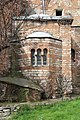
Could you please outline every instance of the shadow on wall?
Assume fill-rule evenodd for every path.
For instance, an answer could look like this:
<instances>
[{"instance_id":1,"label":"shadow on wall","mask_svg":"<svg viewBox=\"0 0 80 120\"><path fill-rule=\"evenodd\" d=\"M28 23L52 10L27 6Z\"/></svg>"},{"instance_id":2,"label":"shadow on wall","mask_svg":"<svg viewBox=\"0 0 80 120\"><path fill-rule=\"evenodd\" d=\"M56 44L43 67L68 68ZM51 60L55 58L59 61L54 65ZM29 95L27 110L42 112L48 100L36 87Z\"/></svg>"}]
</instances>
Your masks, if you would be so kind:
<instances>
[{"instance_id":1,"label":"shadow on wall","mask_svg":"<svg viewBox=\"0 0 80 120\"><path fill-rule=\"evenodd\" d=\"M72 49L75 50L75 55L74 53L75 60L73 61L72 59L72 75L73 85L73 89L74 87L73 92L76 94L80 94L80 45L79 47L80 42L79 45L77 41L76 43L76 41L72 39Z\"/></svg>"}]
</instances>

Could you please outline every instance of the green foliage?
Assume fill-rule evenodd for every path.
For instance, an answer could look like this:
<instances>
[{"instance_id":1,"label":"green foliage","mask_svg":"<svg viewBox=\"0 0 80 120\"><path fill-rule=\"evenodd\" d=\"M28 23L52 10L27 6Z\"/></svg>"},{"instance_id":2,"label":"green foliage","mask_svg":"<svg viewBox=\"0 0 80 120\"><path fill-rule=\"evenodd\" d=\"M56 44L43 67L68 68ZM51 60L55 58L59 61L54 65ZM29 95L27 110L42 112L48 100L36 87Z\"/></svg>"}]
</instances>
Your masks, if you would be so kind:
<instances>
[{"instance_id":1,"label":"green foliage","mask_svg":"<svg viewBox=\"0 0 80 120\"><path fill-rule=\"evenodd\" d=\"M18 113L8 120L80 120L80 112L79 114L80 108L80 99L75 99L77 100L67 101L66 101L58 103L51 105L37 106L34 108L33 109L28 106L23 106L19 112L18 110Z\"/></svg>"}]
</instances>

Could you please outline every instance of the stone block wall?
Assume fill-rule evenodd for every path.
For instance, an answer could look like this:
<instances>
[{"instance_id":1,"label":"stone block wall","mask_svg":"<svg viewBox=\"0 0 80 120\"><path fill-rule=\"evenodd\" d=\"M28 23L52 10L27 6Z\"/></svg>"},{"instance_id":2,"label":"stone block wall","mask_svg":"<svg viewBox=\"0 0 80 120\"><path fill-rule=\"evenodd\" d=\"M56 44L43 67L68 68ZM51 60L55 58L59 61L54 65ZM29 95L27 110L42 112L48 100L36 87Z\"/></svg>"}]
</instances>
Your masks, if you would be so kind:
<instances>
[{"instance_id":1,"label":"stone block wall","mask_svg":"<svg viewBox=\"0 0 80 120\"><path fill-rule=\"evenodd\" d=\"M0 101L1 103L6 102L11 102L9 103L15 102L19 102L32 101L36 101L41 99L41 91L40 91L36 89L25 87L20 87L19 85L9 84L4 82L0 82Z\"/></svg>"},{"instance_id":2,"label":"stone block wall","mask_svg":"<svg viewBox=\"0 0 80 120\"><path fill-rule=\"evenodd\" d=\"M66 0L47 0L46 7L46 14L52 15L55 16L56 14L56 9L62 10L62 16L69 15L73 16L73 20L74 18L72 25L63 25L58 23L58 22L48 21L41 22L43 21L22 20L18 20L14 21L15 23L15 30L19 25L18 32L18 38L16 39L20 40L20 47L18 46L19 49L17 49L18 59L18 66L15 67L15 72L17 72L17 71L22 73L29 78L29 77L34 80L35 79L40 79L40 83L42 78L42 80L43 80L41 84L42 86L42 83L47 92L48 91L50 91L46 89L46 82L48 79L49 77L49 80L55 79L57 75L62 73L66 76L68 76L69 80L73 82L73 84L78 84L80 80L80 1L78 0L72 0L74 1L69 0L65 1ZM48 64L45 68L44 66L37 68L37 65L35 68L31 66L30 53L30 48L33 47L36 49L37 47L41 47L43 50L43 45L44 43L44 47L47 47L48 49ZM11 65L11 63L9 49L8 49L1 51L0 60L0 74L6 75L10 73ZM45 39L43 43L43 38L40 42L40 44L38 44L37 39L35 43L31 41L32 42L28 42L28 39L26 39L27 36L33 32L37 32L35 31L41 31L50 33L56 39L52 40L47 39L48 43L47 44ZM34 7L34 13L39 13L37 14L44 12L40 9L42 9L42 4L41 0L31 0L30 5L33 9ZM71 48L75 49L76 54L76 58L74 63L72 63L71 58ZM54 88L54 81L51 81L53 84L50 89ZM76 87L79 89L73 91L75 91L75 94L77 90L78 90L78 92L80 87ZM58 40L62 40L62 46L60 41L56 41ZM62 58L62 62L61 64L61 60ZM62 68L62 72L61 70ZM44 79L45 77L45 81Z\"/></svg>"},{"instance_id":3,"label":"stone block wall","mask_svg":"<svg viewBox=\"0 0 80 120\"><path fill-rule=\"evenodd\" d=\"M64 26L66 25L62 25L61 27L61 31L60 34L61 32L62 46L62 74L67 77L68 77L68 78L71 83L72 78L71 65L71 34L70 30L71 32L71 27L68 25Z\"/></svg>"},{"instance_id":4,"label":"stone block wall","mask_svg":"<svg viewBox=\"0 0 80 120\"><path fill-rule=\"evenodd\" d=\"M62 10L62 15L65 16L63 15L67 15L71 14L73 16L74 20L72 25L75 26L80 26L80 1L78 0L72 0L74 1L70 0L65 1L67 0L46 0L45 3L46 14L47 14L55 16L56 14L56 9L61 10ZM37 0L37 3L36 0L31 0L31 3L30 3L33 8L35 12L36 13L41 14L39 13L43 13L42 6L42 1L41 0Z\"/></svg>"},{"instance_id":5,"label":"stone block wall","mask_svg":"<svg viewBox=\"0 0 80 120\"><path fill-rule=\"evenodd\" d=\"M72 46L71 44L72 47L75 51L75 61L72 61L72 75L73 79L71 80L73 80L74 88L74 93L79 94L80 94L80 33L79 35L80 31L80 27L75 26L77 27L72 27Z\"/></svg>"},{"instance_id":6,"label":"stone block wall","mask_svg":"<svg viewBox=\"0 0 80 120\"><path fill-rule=\"evenodd\" d=\"M15 102L19 101L19 97L18 99L19 95L18 97L19 90L19 87L18 87L14 85L12 85L5 83L0 82L0 102L10 102L14 101Z\"/></svg>"},{"instance_id":7,"label":"stone block wall","mask_svg":"<svg viewBox=\"0 0 80 120\"><path fill-rule=\"evenodd\" d=\"M45 45L47 49L48 47L49 49L48 55L49 61L48 60L49 66L44 68L43 66L38 69L35 65L35 69L34 67L35 70L39 69L38 70L40 69L41 71L45 69L45 71L49 71L51 73L47 78L47 74L46 77L46 79L45 84L46 82L51 75L54 80L55 81L57 75L59 75L59 73L64 75L64 76L68 77L71 86L70 89L72 89L71 81L72 81L71 63L71 28L70 24L59 24L59 23L57 20L56 22L52 20L51 21L47 21L46 19L46 21L34 20L35 21L31 20L25 20L21 23L21 21L20 20L16 20L16 25L22 24L21 25L18 33L19 39L24 41L21 42L21 44L24 48L23 52L24 51L26 51L26 55L23 56L27 56L26 57L25 61L26 60L28 65L30 65L30 56L31 58L30 53L30 51L27 51L32 47L36 49L40 47L43 49ZM54 41L53 40L49 40L51 41L45 44L45 40L44 39L40 41L39 40L39 44L37 44L37 39L36 41L34 37L34 41L32 40L31 39L29 43L28 41L27 36L34 32L38 32L36 31L42 32L46 32L52 35L54 39ZM29 67L27 67L23 65L25 67L21 69L23 70L21 71L24 71L24 69L28 69L27 70L25 73L26 75L27 73L27 77L32 75L32 73L30 73L28 74L27 71L29 71L30 72L29 70L33 68ZM43 77L41 73L40 72L40 70L39 73L36 73L36 71L34 71L34 74L39 74L40 73L41 75L43 80ZM59 46L59 42L62 41L61 46L60 48ZM55 83L54 81L52 88L55 89L54 84L55 86ZM24 44L26 44L26 49L24 45ZM44 40L44 44L43 46L43 42ZM53 54L52 56L52 52L53 50ZM57 42L54 42L55 40ZM39 79L41 78L39 77L38 77ZM24 38L25 40L23 40ZM34 42L35 40L35 44ZM29 59L27 59L28 57Z\"/></svg>"},{"instance_id":8,"label":"stone block wall","mask_svg":"<svg viewBox=\"0 0 80 120\"><path fill-rule=\"evenodd\" d=\"M60 40L49 38L28 38L27 40L26 38L21 48L23 52L24 53L19 53L17 54L19 65L19 66L18 70L22 72L22 74L28 78L29 79L33 80L36 84L37 81L41 87L42 85L43 90L47 93L47 97L48 96L51 94L53 95L55 91L54 91L56 83L55 82L56 79L58 75L62 73L62 46L62 42ZM38 65L40 66L35 65L31 65L31 49L35 49L36 52L39 47L43 52L44 47L45 48L46 48L48 52L47 53L47 65ZM48 93L51 91L52 93ZM49 86L50 84L50 88Z\"/></svg>"}]
</instances>

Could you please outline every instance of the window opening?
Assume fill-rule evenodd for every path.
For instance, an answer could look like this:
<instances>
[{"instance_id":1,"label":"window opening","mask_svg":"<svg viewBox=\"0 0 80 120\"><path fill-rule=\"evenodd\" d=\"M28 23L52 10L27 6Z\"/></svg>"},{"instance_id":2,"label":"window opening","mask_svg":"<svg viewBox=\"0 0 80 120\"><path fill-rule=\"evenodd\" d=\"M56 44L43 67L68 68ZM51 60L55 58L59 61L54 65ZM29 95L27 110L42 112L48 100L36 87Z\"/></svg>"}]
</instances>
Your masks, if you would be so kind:
<instances>
[{"instance_id":1,"label":"window opening","mask_svg":"<svg viewBox=\"0 0 80 120\"><path fill-rule=\"evenodd\" d=\"M37 52L37 65L41 65L41 49L38 49Z\"/></svg>"},{"instance_id":2,"label":"window opening","mask_svg":"<svg viewBox=\"0 0 80 120\"><path fill-rule=\"evenodd\" d=\"M56 10L56 16L62 16L62 10Z\"/></svg>"},{"instance_id":3,"label":"window opening","mask_svg":"<svg viewBox=\"0 0 80 120\"><path fill-rule=\"evenodd\" d=\"M47 65L47 49L45 49L47 48L43 49L43 55L40 53L42 53L41 49L37 49L37 53L36 55L35 49L31 49L31 65Z\"/></svg>"},{"instance_id":4,"label":"window opening","mask_svg":"<svg viewBox=\"0 0 80 120\"><path fill-rule=\"evenodd\" d=\"M32 49L31 52L31 64L34 65L35 65L35 49Z\"/></svg>"},{"instance_id":5,"label":"window opening","mask_svg":"<svg viewBox=\"0 0 80 120\"><path fill-rule=\"evenodd\" d=\"M47 63L47 51L46 47L43 51L43 65L46 65Z\"/></svg>"}]
</instances>

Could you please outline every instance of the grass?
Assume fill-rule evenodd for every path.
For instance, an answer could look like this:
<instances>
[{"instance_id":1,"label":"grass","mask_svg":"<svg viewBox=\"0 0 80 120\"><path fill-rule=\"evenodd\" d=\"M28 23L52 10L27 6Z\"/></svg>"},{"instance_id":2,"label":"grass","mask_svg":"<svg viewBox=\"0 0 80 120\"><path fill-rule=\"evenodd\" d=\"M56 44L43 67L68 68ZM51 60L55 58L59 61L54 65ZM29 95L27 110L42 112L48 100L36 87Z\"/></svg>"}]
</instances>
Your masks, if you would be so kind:
<instances>
[{"instance_id":1,"label":"grass","mask_svg":"<svg viewBox=\"0 0 80 120\"><path fill-rule=\"evenodd\" d=\"M77 100L68 101L60 102L52 105L40 106L34 107L36 108L31 108L26 105L22 107L20 111L18 111L18 113L12 116L9 120L80 120L80 99L75 99Z\"/></svg>"}]
</instances>

